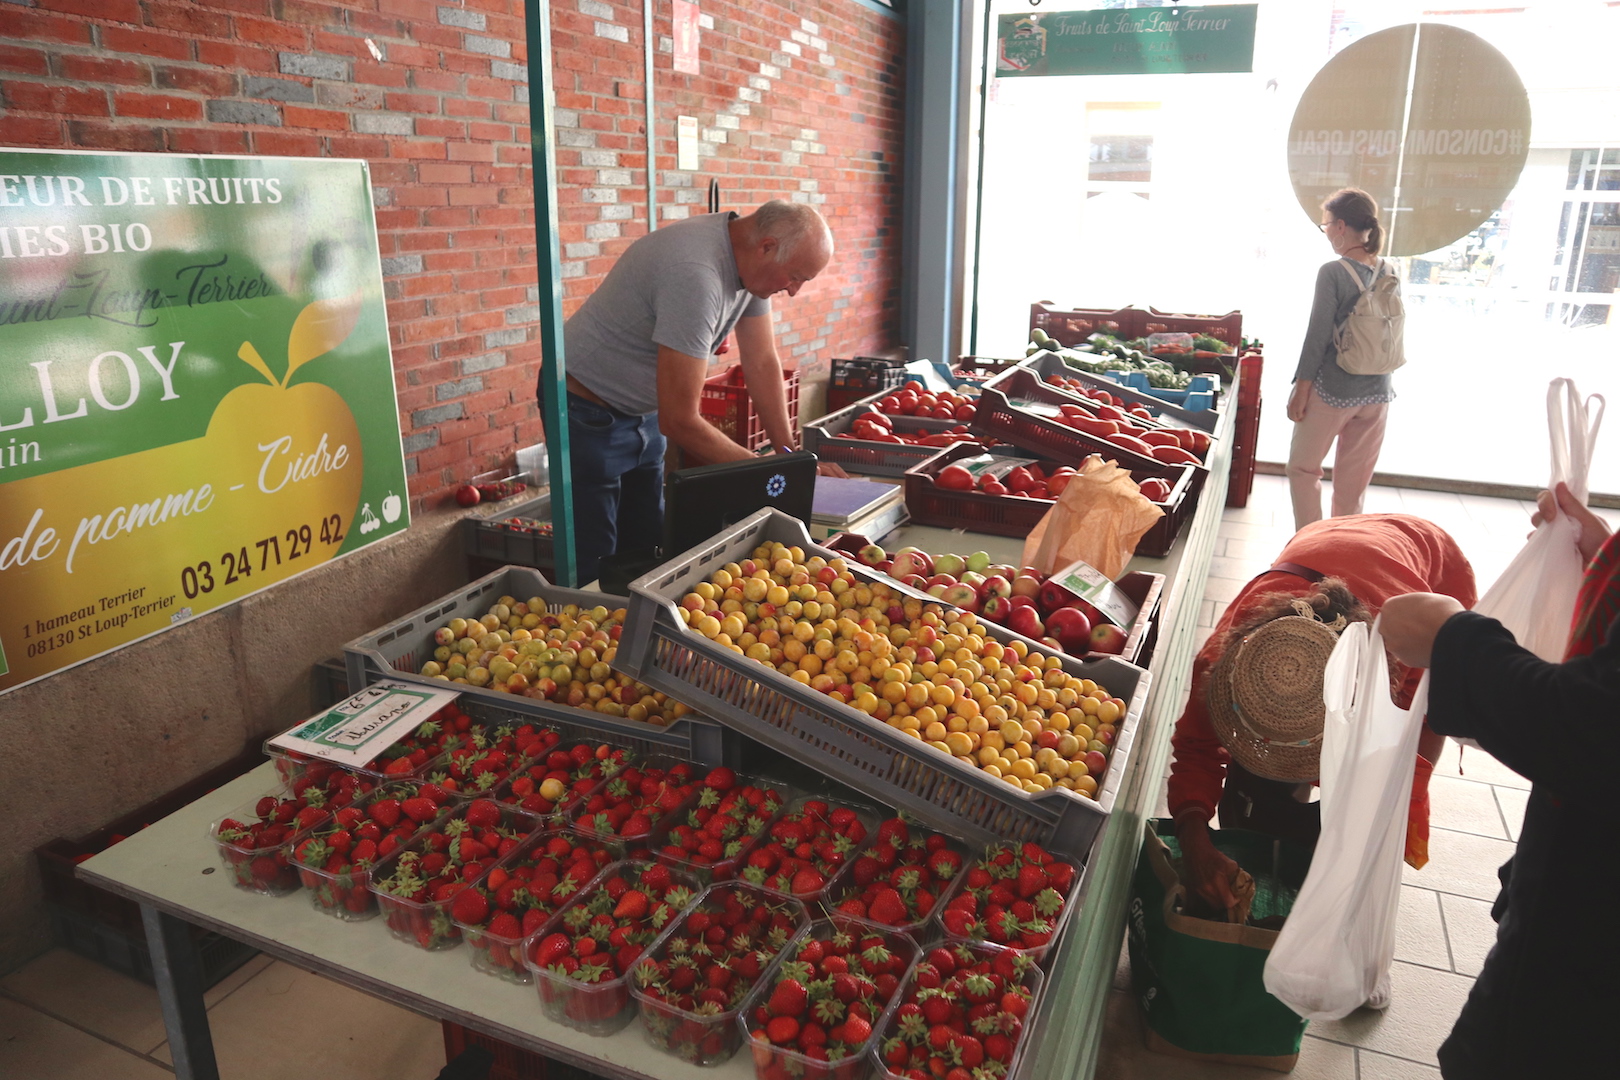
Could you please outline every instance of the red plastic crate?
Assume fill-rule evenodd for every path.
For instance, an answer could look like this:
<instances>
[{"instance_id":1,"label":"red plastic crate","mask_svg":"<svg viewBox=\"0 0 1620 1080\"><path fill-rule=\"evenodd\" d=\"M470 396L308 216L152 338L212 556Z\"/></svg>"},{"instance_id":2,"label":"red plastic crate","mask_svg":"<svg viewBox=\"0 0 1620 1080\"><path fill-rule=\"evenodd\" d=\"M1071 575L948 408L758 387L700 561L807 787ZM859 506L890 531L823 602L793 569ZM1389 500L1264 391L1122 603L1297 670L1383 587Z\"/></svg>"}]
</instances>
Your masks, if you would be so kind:
<instances>
[{"instance_id":1,"label":"red plastic crate","mask_svg":"<svg viewBox=\"0 0 1620 1080\"><path fill-rule=\"evenodd\" d=\"M951 491L937 487L933 479L951 461L986 452L986 448L977 443L958 443L905 473L905 500L913 523L951 528L962 528L1013 537L1025 537L1053 506L1053 502L1013 496L990 495L977 491ZM1154 469L1131 470L1133 477L1157 476L1172 483L1171 494L1159 506L1166 513L1139 539L1134 553L1149 557L1161 557L1168 553L1186 520L1190 517L1202 485L1203 470L1154 462ZM1047 459L1038 461L1044 470L1058 464L1078 465L1080 460Z\"/></svg>"},{"instance_id":2,"label":"red plastic crate","mask_svg":"<svg viewBox=\"0 0 1620 1080\"><path fill-rule=\"evenodd\" d=\"M494 1059L488 1074L488 1080L555 1080L560 1074L554 1071L548 1077L548 1065L554 1064L545 1057L446 1020L441 1022L447 1063L453 1061L470 1047L477 1046L491 1053Z\"/></svg>"},{"instance_id":3,"label":"red plastic crate","mask_svg":"<svg viewBox=\"0 0 1620 1080\"><path fill-rule=\"evenodd\" d=\"M747 390L740 365L733 364L706 380L700 395L700 414L729 437L751 450L763 449L768 444L768 437ZM798 366L784 369L789 428L796 428L799 414L800 373Z\"/></svg>"},{"instance_id":4,"label":"red plastic crate","mask_svg":"<svg viewBox=\"0 0 1620 1080\"><path fill-rule=\"evenodd\" d=\"M959 357L952 367L952 373L960 379L975 382L982 382L992 378L1022 363L1024 358L1006 359L965 355Z\"/></svg>"},{"instance_id":5,"label":"red plastic crate","mask_svg":"<svg viewBox=\"0 0 1620 1080\"><path fill-rule=\"evenodd\" d=\"M1041 383L1034 373L1024 369L1016 369L983 388L970 430L1077 467L1086 456L1097 454L1130 470L1135 477L1158 476L1172 480L1176 472L1185 467L1207 472L1202 466L1168 464L1018 407L1011 402L1016 399L1055 405L1067 403L1085 404L1082 399Z\"/></svg>"},{"instance_id":6,"label":"red plastic crate","mask_svg":"<svg viewBox=\"0 0 1620 1080\"><path fill-rule=\"evenodd\" d=\"M1209 336L1225 342L1235 349L1241 342L1242 313L1235 310L1223 315L1198 315L1161 312L1150 306L1143 315L1141 337L1154 333L1184 333Z\"/></svg>"},{"instance_id":7,"label":"red plastic crate","mask_svg":"<svg viewBox=\"0 0 1620 1080\"><path fill-rule=\"evenodd\" d=\"M1094 333L1108 333L1123 340L1144 336L1140 328L1145 311L1132 307L1110 311L1102 309L1060 309L1047 300L1030 305L1030 330L1041 329L1064 346L1072 347L1085 341Z\"/></svg>"},{"instance_id":8,"label":"red plastic crate","mask_svg":"<svg viewBox=\"0 0 1620 1080\"><path fill-rule=\"evenodd\" d=\"M1233 439L1232 457L1226 506L1236 508L1246 507L1254 482L1258 432L1262 408L1260 389L1263 366L1263 356L1257 352L1245 355L1239 362L1236 412Z\"/></svg>"}]
</instances>

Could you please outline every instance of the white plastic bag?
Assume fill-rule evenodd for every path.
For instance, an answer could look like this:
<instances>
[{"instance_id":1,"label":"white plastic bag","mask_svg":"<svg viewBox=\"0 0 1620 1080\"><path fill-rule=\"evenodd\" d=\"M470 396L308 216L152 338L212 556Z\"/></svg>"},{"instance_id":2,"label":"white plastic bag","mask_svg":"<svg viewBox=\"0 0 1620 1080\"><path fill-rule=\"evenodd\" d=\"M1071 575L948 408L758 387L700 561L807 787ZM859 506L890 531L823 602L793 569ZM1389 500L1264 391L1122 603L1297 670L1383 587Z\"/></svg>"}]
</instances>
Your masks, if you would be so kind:
<instances>
[{"instance_id":1,"label":"white plastic bag","mask_svg":"<svg viewBox=\"0 0 1620 1080\"><path fill-rule=\"evenodd\" d=\"M1474 607L1477 612L1493 617L1514 634L1519 644L1548 662L1562 662L1585 565L1578 548L1579 527L1567 514L1561 514L1537 527L1520 553ZM1572 381L1561 377L1550 382L1547 401L1552 461L1549 491L1562 481L1584 505L1587 498L1590 461L1606 404L1598 394L1583 401Z\"/></svg>"},{"instance_id":2,"label":"white plastic bag","mask_svg":"<svg viewBox=\"0 0 1620 1080\"><path fill-rule=\"evenodd\" d=\"M1320 772L1322 830L1305 882L1265 966L1265 988L1297 1013L1310 1020L1337 1020L1364 1004L1392 963L1409 804L1419 737L1428 691L1426 674L1408 711L1397 707L1390 696L1387 658L1377 624L1353 623L1341 635L1324 672L1325 721Z\"/></svg>"}]
</instances>

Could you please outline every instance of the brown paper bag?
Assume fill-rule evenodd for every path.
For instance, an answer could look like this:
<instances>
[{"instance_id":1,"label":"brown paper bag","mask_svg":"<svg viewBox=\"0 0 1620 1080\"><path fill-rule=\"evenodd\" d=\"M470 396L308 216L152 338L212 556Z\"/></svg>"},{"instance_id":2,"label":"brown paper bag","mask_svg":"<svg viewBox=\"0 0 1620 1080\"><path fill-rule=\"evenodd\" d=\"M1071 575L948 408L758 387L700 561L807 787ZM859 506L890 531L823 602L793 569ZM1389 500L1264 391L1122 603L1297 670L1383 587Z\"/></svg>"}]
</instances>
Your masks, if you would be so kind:
<instances>
[{"instance_id":1,"label":"brown paper bag","mask_svg":"<svg viewBox=\"0 0 1620 1080\"><path fill-rule=\"evenodd\" d=\"M1023 563L1046 574L1081 559L1114 581L1125 569L1139 540L1164 513L1161 509L1143 495L1127 470L1094 456L1083 462L1053 506L1029 534L1023 550Z\"/></svg>"}]
</instances>

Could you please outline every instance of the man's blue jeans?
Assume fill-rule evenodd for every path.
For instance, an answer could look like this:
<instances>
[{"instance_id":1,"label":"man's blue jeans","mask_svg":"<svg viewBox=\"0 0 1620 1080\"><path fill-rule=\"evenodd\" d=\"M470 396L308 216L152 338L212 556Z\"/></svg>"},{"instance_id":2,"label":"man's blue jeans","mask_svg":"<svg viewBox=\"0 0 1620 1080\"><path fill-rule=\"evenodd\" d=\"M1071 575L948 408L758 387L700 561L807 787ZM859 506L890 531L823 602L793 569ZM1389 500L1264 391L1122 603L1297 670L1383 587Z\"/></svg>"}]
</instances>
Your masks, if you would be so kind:
<instances>
[{"instance_id":1,"label":"man's blue jeans","mask_svg":"<svg viewBox=\"0 0 1620 1080\"><path fill-rule=\"evenodd\" d=\"M618 552L630 555L651 555L663 539L663 463L667 441L659 430L657 413L640 416L622 413L569 392L567 398L576 563L579 584L597 579L601 558ZM539 392L542 397L548 391L542 378Z\"/></svg>"}]
</instances>

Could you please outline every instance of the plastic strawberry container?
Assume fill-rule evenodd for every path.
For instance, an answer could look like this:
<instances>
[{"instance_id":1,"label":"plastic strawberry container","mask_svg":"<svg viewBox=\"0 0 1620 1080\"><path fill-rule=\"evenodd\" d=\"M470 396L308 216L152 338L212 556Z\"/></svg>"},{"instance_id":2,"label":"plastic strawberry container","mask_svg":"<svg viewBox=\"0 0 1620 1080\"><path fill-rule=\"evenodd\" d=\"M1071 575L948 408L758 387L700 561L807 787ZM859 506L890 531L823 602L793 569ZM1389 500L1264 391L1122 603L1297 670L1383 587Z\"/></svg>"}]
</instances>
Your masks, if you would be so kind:
<instances>
[{"instance_id":1,"label":"plastic strawberry container","mask_svg":"<svg viewBox=\"0 0 1620 1080\"><path fill-rule=\"evenodd\" d=\"M909 935L836 916L814 922L779 955L740 1006L736 1024L750 1048L757 1080L798 1080L807 1076L829 1080L862 1080L872 1074L871 1051L891 1012L898 1006L900 993L919 956L919 947ZM846 1049L835 1059L817 1059L795 1046L773 1043L766 1031L767 1023L761 1015L778 985L791 970L787 965L800 962L805 946L812 941L827 942L842 934L852 935L857 943L869 937L877 940L902 962L887 993L880 985L867 1039ZM829 1039L833 1028L827 1024Z\"/></svg>"},{"instance_id":2,"label":"plastic strawberry container","mask_svg":"<svg viewBox=\"0 0 1620 1080\"><path fill-rule=\"evenodd\" d=\"M737 1022L742 1001L769 969L778 954L790 945L810 923L809 914L802 902L735 882L726 882L709 887L652 950L631 971L630 990L637 1003L642 1030L648 1042L657 1049L701 1066L716 1065L730 1059L742 1045L742 1034ZM753 927L746 945L729 935L723 942L709 943L729 971L729 984L712 992L725 995L726 1001L711 1000L681 1003L668 985L668 974L683 958L692 961L692 944L703 939L692 927L699 914L711 917L714 928L737 901L753 912L763 905L771 916L785 916L782 927ZM759 965L754 975L738 971L738 964L746 958ZM694 996L709 990L701 970L692 989Z\"/></svg>"},{"instance_id":3,"label":"plastic strawberry container","mask_svg":"<svg viewBox=\"0 0 1620 1080\"><path fill-rule=\"evenodd\" d=\"M757 842L739 873L740 880L780 894L797 898L809 905L825 903L830 886L840 870L857 856L873 838L880 822L893 814L888 810L850 800L833 800L814 795L804 795L794 800L770 826ZM780 880L781 870L766 870L754 864L755 857L763 854L778 838L778 831L803 812L807 805L815 802L823 803L829 808L828 817L840 809L852 810L864 829L864 835L850 846L845 854L844 862L821 869L821 859L814 860L823 879L818 888L796 889L791 880Z\"/></svg>"},{"instance_id":4,"label":"plastic strawberry container","mask_svg":"<svg viewBox=\"0 0 1620 1080\"><path fill-rule=\"evenodd\" d=\"M978 1040L983 1060L969 1068L969 1073L983 1067L989 1075L1016 1076L1027 1041L1027 1026L1040 997L1044 976L1034 961L1016 951L989 944L957 942L945 945L958 967L990 961L993 966L1008 966L1008 985L1021 986L1020 997L1027 993L1022 1016L999 1008L993 1015L995 1026L991 1031L976 1031L968 1024L966 1033ZM927 948L908 974L895 1004L885 1016L870 1054L876 1074L884 1080L905 1080L905 1068L920 1068L930 1076L928 1026L920 1017L908 1021L906 1006L918 1004L918 974L935 950ZM920 1056L901 1066L887 1056L897 1044L918 1050ZM997 1056L989 1052L998 1049L991 1040L997 1034L1008 1043ZM947 975L943 979L948 986L952 978Z\"/></svg>"},{"instance_id":5,"label":"plastic strawberry container","mask_svg":"<svg viewBox=\"0 0 1620 1080\"><path fill-rule=\"evenodd\" d=\"M441 758L467 741L467 733L476 725L452 702L439 710L427 721L403 735L367 763L352 767L273 746L267 739L263 751L274 761L279 779L290 786L307 773L324 776L335 770L351 772L379 783L399 779L423 778L435 767L443 764ZM403 757L416 757L415 763L409 766L399 763Z\"/></svg>"},{"instance_id":6,"label":"plastic strawberry container","mask_svg":"<svg viewBox=\"0 0 1620 1080\"><path fill-rule=\"evenodd\" d=\"M549 824L564 824L568 813L600 785L640 757L635 750L603 742L577 742L566 746L561 745L524 761L494 791L492 796L499 802L513 805L542 817ZM557 778L565 790L554 800L544 798L538 791L546 779L560 772L565 775ZM587 759L582 762L574 758L566 769L551 760L551 754L558 753L573 756L577 750ZM607 747L610 755L602 759L596 756L596 750Z\"/></svg>"},{"instance_id":7,"label":"plastic strawberry container","mask_svg":"<svg viewBox=\"0 0 1620 1080\"><path fill-rule=\"evenodd\" d=\"M524 942L524 959L534 978L543 1011L549 1019L589 1035L606 1037L623 1029L636 1015L629 987L629 972L641 955L654 948L675 924L677 918L697 901L701 888L687 875L647 860L626 860L606 866L588 889L554 915ZM586 929L596 915L611 915L627 890L617 889L618 881L638 891L653 872L668 876L670 886L657 890L663 896L653 897L642 925L622 948L637 948L636 955L620 958L611 946L596 949L581 962L576 949L552 957L545 950L555 934L576 941L592 936ZM660 902L669 909L660 922L658 909ZM605 939L612 935L598 931Z\"/></svg>"},{"instance_id":8,"label":"plastic strawberry container","mask_svg":"<svg viewBox=\"0 0 1620 1080\"><path fill-rule=\"evenodd\" d=\"M617 860L650 857L654 837L661 825L686 813L694 806L704 787L704 779L711 770L709 766L694 763L655 753L629 764L591 790L585 798L575 803L568 812L569 826L584 839L605 846ZM680 788L690 787L671 808L663 809L648 797L631 793L632 804L649 819L646 832L637 831L634 835L621 835L601 826L600 816L592 813L591 802L616 790L615 784L628 792L630 783L650 770L663 770L665 775L659 779L660 791L668 790L667 772L685 767L690 779L673 787Z\"/></svg>"},{"instance_id":9,"label":"plastic strawberry container","mask_svg":"<svg viewBox=\"0 0 1620 1080\"><path fill-rule=\"evenodd\" d=\"M981 899L978 909L979 926L967 933L952 930L952 921L946 917L951 905L964 892L974 890L982 894L994 885L975 890L971 876L975 868L995 859L998 852L1009 849L1016 854L1023 846L1009 842L997 842L986 847L980 858L969 862L964 873L962 884L951 898L937 907L933 920L937 933L950 943L985 943L1027 954L1037 963L1044 962L1053 944L1062 933L1077 906L1075 899L1085 875L1085 867L1070 859L1050 853L1052 861L1063 863L1072 868L1072 878L1067 889L1062 892L1062 907L1052 918L1052 927L1048 940L1043 944L1028 946L996 941L990 934L987 924L990 913L990 906ZM1021 898L1034 905L1039 904L1035 897Z\"/></svg>"},{"instance_id":10,"label":"plastic strawberry container","mask_svg":"<svg viewBox=\"0 0 1620 1080\"><path fill-rule=\"evenodd\" d=\"M467 946L468 959L476 970L519 985L529 985L535 980L523 958L523 942L561 907L591 887L609 860L604 849L590 845L564 827L547 827L529 837L510 855L496 864L472 887L491 897L490 917L473 922L454 920ZM503 908L499 897L503 886L495 883L498 875L523 883L518 886L521 894L511 899L509 908ZM497 918L503 910L519 922L515 932L501 932ZM559 854L565 847L579 856Z\"/></svg>"},{"instance_id":11,"label":"plastic strawberry container","mask_svg":"<svg viewBox=\"0 0 1620 1080\"><path fill-rule=\"evenodd\" d=\"M560 733L554 728L515 716L499 723L475 722L466 733L466 740L434 761L432 770L426 776L464 798L490 795L524 765L553 748L561 741Z\"/></svg>"},{"instance_id":12,"label":"plastic strawberry container","mask_svg":"<svg viewBox=\"0 0 1620 1080\"><path fill-rule=\"evenodd\" d=\"M396 939L433 951L459 946L463 937L450 912L454 894L424 898L410 885L421 883L416 870L437 852L434 837L451 831L480 805L496 805L499 812L494 828L502 839L520 843L543 826L539 819L513 807L494 804L489 800L476 800L455 806L419 831L408 844L378 862L372 869L370 883L389 930ZM462 867L461 871L445 875L434 873L429 880L437 886L471 887L512 851L481 856L478 861L487 863L469 880L465 875L468 861L459 854L459 845L450 845L444 852L449 868Z\"/></svg>"},{"instance_id":13,"label":"plastic strawberry container","mask_svg":"<svg viewBox=\"0 0 1620 1080\"><path fill-rule=\"evenodd\" d=\"M887 929L901 931L920 941L925 940L935 913L953 897L965 879L967 871L982 849L950 834L931 830L898 817L880 823L872 842L830 881L823 902L828 912ZM891 867L880 870L873 883L886 880L903 898L908 914L899 921L891 922L872 914L869 908L858 911L844 908L851 901L859 902L867 887L857 879L863 869L863 861L876 858L879 850L886 842L886 825L895 820L903 821L908 846L913 844L928 852L922 866L906 862L904 849ZM932 890L933 900L924 910L906 896L917 891L903 889L903 881L897 884L895 875L908 872L926 878L931 885L935 879L925 869L935 853L928 850L932 844L950 854L956 862L955 873Z\"/></svg>"},{"instance_id":14,"label":"plastic strawberry container","mask_svg":"<svg viewBox=\"0 0 1620 1080\"><path fill-rule=\"evenodd\" d=\"M311 808L285 788L278 788L246 803L214 822L210 829L210 837L217 847L224 867L231 872L234 885L250 891L272 896L286 895L300 888L299 878L290 860L290 849L330 815L316 806L319 817L308 815L303 826L298 825L297 815ZM285 822L276 821L283 807L293 807Z\"/></svg>"},{"instance_id":15,"label":"plastic strawberry container","mask_svg":"<svg viewBox=\"0 0 1620 1080\"><path fill-rule=\"evenodd\" d=\"M696 827L698 813L703 807L702 793L692 805L665 818L655 829L649 846L657 861L688 873L705 885L736 879L743 863L774 823L796 799L804 798L804 794L789 785L764 777L737 773L735 791L748 787L760 789L768 800L757 813L738 821L738 832L722 841L727 849L720 858L710 861L683 850L675 840L683 826ZM730 793L717 799L718 805L725 805Z\"/></svg>"},{"instance_id":16,"label":"plastic strawberry container","mask_svg":"<svg viewBox=\"0 0 1620 1080\"><path fill-rule=\"evenodd\" d=\"M369 885L370 869L396 846L406 843L426 823L458 805L462 801L424 781L395 781L378 786L354 800L351 808L360 814L359 822L346 829L341 821L345 807L334 807L334 813L291 848L291 858L303 887L308 891L313 906L322 913L348 921L360 921L376 916L377 906ZM372 817L372 806L381 803L403 804L419 797L427 798L424 792L431 793L435 811L420 822L401 812L389 816L379 809L377 818ZM333 839L340 831L348 834L345 846ZM397 824L384 829L379 819L394 820ZM345 857L333 864L334 853ZM371 840L369 853L364 845Z\"/></svg>"}]
</instances>

